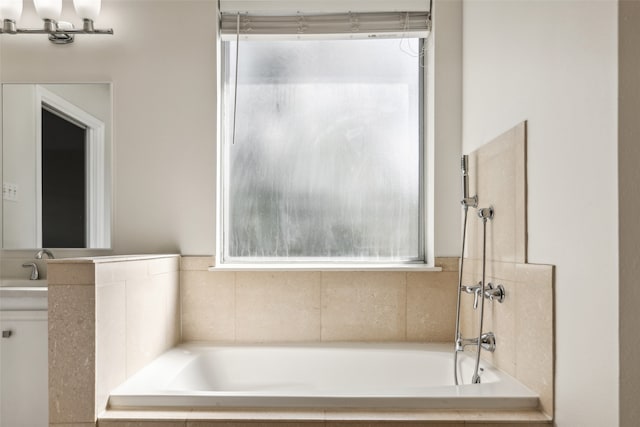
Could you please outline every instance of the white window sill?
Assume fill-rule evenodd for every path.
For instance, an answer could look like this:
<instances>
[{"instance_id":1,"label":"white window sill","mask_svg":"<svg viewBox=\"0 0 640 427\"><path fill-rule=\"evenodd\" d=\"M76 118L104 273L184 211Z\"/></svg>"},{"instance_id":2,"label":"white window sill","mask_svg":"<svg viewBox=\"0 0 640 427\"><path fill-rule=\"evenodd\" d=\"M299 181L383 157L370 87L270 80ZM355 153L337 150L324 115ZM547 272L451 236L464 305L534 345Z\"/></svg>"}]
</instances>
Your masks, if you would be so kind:
<instances>
[{"instance_id":1,"label":"white window sill","mask_svg":"<svg viewBox=\"0 0 640 427\"><path fill-rule=\"evenodd\" d=\"M222 264L209 267L208 271L393 271L416 272L441 272L443 268L425 264L341 264L320 263L316 264Z\"/></svg>"}]
</instances>

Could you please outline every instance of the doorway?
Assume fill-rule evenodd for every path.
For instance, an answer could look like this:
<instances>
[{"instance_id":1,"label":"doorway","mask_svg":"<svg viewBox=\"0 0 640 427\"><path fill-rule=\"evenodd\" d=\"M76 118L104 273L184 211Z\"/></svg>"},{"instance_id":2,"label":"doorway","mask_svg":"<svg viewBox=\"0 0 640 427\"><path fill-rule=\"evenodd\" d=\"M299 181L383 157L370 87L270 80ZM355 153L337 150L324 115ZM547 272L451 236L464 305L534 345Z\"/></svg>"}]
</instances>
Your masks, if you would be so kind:
<instances>
[{"instance_id":1,"label":"doorway","mask_svg":"<svg viewBox=\"0 0 640 427\"><path fill-rule=\"evenodd\" d=\"M86 216L87 212L86 189L87 127L43 104L42 113L42 237L43 247L64 248L83 248L87 246L86 237Z\"/></svg>"}]
</instances>

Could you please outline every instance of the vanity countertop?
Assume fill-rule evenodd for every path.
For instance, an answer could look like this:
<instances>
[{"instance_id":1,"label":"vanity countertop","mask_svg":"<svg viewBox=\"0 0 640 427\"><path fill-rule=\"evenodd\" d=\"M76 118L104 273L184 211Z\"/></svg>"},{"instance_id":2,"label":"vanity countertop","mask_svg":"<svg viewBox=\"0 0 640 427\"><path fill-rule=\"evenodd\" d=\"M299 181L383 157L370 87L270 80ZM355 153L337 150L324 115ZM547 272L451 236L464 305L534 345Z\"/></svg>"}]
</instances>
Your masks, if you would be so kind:
<instances>
[{"instance_id":1,"label":"vanity countertop","mask_svg":"<svg viewBox=\"0 0 640 427\"><path fill-rule=\"evenodd\" d=\"M47 264L89 264L112 263L117 262L140 261L167 258L176 258L181 256L178 254L140 254L138 255L120 255L100 256L65 258L56 258L47 260Z\"/></svg>"},{"instance_id":2,"label":"vanity countertop","mask_svg":"<svg viewBox=\"0 0 640 427\"><path fill-rule=\"evenodd\" d=\"M0 310L7 311L47 310L48 306L48 288L46 280L2 279L0 289Z\"/></svg>"}]
</instances>

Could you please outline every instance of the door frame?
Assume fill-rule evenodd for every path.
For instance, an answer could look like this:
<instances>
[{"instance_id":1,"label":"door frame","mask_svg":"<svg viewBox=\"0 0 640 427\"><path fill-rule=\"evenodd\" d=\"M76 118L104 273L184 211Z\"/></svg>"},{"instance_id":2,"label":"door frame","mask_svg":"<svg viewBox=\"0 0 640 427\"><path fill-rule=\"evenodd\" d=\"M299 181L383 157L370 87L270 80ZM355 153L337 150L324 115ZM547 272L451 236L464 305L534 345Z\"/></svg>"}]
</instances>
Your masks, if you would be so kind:
<instances>
[{"instance_id":1,"label":"door frame","mask_svg":"<svg viewBox=\"0 0 640 427\"><path fill-rule=\"evenodd\" d=\"M105 175L105 123L69 101L39 85L36 85L35 96L35 118L36 130L35 134L36 170L36 237L38 247L42 247L42 109L45 108L69 120L86 128L86 156L85 160L86 188L85 200L86 208L86 237L85 248L103 248L108 246L110 231L107 225L107 217L105 209L106 180Z\"/></svg>"}]
</instances>

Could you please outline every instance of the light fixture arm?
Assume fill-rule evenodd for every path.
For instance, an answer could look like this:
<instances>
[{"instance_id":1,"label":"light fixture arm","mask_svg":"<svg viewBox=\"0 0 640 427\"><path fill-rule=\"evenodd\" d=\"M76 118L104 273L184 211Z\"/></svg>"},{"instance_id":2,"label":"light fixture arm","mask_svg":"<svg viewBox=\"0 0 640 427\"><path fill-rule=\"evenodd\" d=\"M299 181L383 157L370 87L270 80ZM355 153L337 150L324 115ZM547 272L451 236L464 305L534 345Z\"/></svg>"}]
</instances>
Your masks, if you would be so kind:
<instances>
[{"instance_id":1,"label":"light fixture arm","mask_svg":"<svg viewBox=\"0 0 640 427\"><path fill-rule=\"evenodd\" d=\"M43 28L36 29L34 28L18 28L13 20L4 19L2 28L0 28L0 34L48 34L51 41L57 44L67 44L73 42L75 34L91 34L114 35L113 29L98 29L94 28L93 20L87 19L83 19L83 29L67 28L61 28L58 22L54 20L45 19Z\"/></svg>"}]
</instances>

